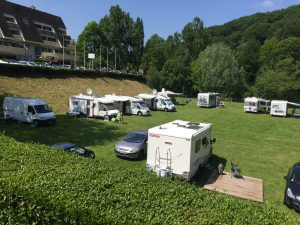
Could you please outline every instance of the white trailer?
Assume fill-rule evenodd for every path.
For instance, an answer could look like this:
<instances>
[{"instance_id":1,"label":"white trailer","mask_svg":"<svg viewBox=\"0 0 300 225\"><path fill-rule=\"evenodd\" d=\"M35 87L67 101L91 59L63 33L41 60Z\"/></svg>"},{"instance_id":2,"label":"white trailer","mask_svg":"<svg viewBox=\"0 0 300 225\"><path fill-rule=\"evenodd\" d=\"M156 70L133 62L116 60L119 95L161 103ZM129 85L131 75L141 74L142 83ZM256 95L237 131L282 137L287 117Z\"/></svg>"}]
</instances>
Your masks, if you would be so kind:
<instances>
[{"instance_id":1,"label":"white trailer","mask_svg":"<svg viewBox=\"0 0 300 225\"><path fill-rule=\"evenodd\" d=\"M147 94L140 94L136 97L141 98L142 98L150 109L155 110L159 110L167 112L172 112L176 111L176 107L169 97L161 96L163 95Z\"/></svg>"},{"instance_id":2,"label":"white trailer","mask_svg":"<svg viewBox=\"0 0 300 225\"><path fill-rule=\"evenodd\" d=\"M196 123L179 120L175 120L175 121L149 129L148 132L147 161L147 170L156 172L160 176L176 176L189 181L198 171L202 167L206 165L212 153L212 143L216 142L211 140L211 133L212 125L205 123Z\"/></svg>"},{"instance_id":3,"label":"white trailer","mask_svg":"<svg viewBox=\"0 0 300 225\"><path fill-rule=\"evenodd\" d=\"M119 112L115 106L114 105L112 100L106 98L94 96L89 96L80 94L75 96L71 96L69 99L69 111L72 112L80 112L84 114L89 117L96 117L103 118L107 116L110 118L115 117Z\"/></svg>"},{"instance_id":4,"label":"white trailer","mask_svg":"<svg viewBox=\"0 0 300 225\"><path fill-rule=\"evenodd\" d=\"M107 98L113 101L115 105L120 111L121 112L126 114L143 116L150 115L150 110L146 104L143 99L134 97L124 96L119 96L112 94L114 95L105 95L105 98Z\"/></svg>"},{"instance_id":5,"label":"white trailer","mask_svg":"<svg viewBox=\"0 0 300 225\"><path fill-rule=\"evenodd\" d=\"M219 107L220 103L220 99L221 97L219 93L207 92L209 93L198 93L197 104L197 106L202 107L208 107L206 108L215 107Z\"/></svg>"},{"instance_id":6,"label":"white trailer","mask_svg":"<svg viewBox=\"0 0 300 225\"><path fill-rule=\"evenodd\" d=\"M56 117L54 113L51 108L50 108L46 102L40 99L29 98L15 97L6 97L4 98L3 107L3 111L4 117L9 117L15 120L21 121L22 122L33 123L35 126L43 124L54 124L56 121Z\"/></svg>"},{"instance_id":7,"label":"white trailer","mask_svg":"<svg viewBox=\"0 0 300 225\"><path fill-rule=\"evenodd\" d=\"M263 111L268 112L269 112L270 108L270 102L272 101L264 99L255 97L248 97L244 99L244 112L255 112L255 113Z\"/></svg>"},{"instance_id":8,"label":"white trailer","mask_svg":"<svg viewBox=\"0 0 300 225\"><path fill-rule=\"evenodd\" d=\"M286 101L284 100L272 100L271 103L271 108L270 115L275 116L281 116L285 117L289 114L288 109L289 107L292 108L291 113L292 116L295 116L299 114L296 114L296 109L299 108L300 108L300 104Z\"/></svg>"}]
</instances>

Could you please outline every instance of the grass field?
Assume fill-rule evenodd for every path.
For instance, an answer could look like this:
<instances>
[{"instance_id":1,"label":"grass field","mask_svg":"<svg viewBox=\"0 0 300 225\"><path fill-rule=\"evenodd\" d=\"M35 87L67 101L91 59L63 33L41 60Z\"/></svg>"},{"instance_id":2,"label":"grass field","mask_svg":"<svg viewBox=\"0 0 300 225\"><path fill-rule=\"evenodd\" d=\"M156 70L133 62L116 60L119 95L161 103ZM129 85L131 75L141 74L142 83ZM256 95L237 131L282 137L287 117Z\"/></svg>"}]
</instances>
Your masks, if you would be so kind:
<instances>
[{"instance_id":1,"label":"grass field","mask_svg":"<svg viewBox=\"0 0 300 225\"><path fill-rule=\"evenodd\" d=\"M5 125L5 129L5 133L19 141L26 142L36 142L48 145L56 142L67 141L86 146L95 151L97 159L104 159L129 168L138 168L145 170L145 160L126 160L117 158L114 154L114 147L117 141L121 139L129 131L140 129L147 129L151 127L178 119L200 122L207 122L213 124L213 131L212 136L218 139L213 150L214 155L211 162L216 165L220 162L227 163L225 170L229 171L231 161L240 166L243 175L251 176L263 179L264 183L264 199L267 204L277 205L283 209L286 210L282 203L285 183L283 177L287 172L288 168L297 161L300 161L300 153L299 149L300 139L300 120L293 118L281 118L263 114L251 114L243 112L242 104L226 102L224 108L210 109L203 109L197 108L195 100L187 104L177 106L177 112L172 113L160 112L153 112L150 117L124 116L124 124L120 124L93 119L74 119L68 118L62 114L57 116L57 124L53 126L34 128L26 124L20 124L14 123ZM4 126L2 123L2 130Z\"/></svg>"}]
</instances>

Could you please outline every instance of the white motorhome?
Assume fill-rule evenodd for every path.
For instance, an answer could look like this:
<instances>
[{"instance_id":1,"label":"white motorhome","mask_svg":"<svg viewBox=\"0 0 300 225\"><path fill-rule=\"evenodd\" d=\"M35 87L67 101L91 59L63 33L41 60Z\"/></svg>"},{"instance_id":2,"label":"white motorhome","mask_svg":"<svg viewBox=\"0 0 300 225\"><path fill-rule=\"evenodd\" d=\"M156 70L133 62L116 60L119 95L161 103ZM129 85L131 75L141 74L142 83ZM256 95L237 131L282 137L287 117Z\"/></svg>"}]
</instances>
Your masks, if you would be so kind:
<instances>
[{"instance_id":1,"label":"white motorhome","mask_svg":"<svg viewBox=\"0 0 300 225\"><path fill-rule=\"evenodd\" d=\"M136 97L141 98L142 98L150 109L155 110L159 110L167 112L172 112L176 111L176 107L169 97L161 96L163 95L147 94L140 94Z\"/></svg>"},{"instance_id":2,"label":"white motorhome","mask_svg":"<svg viewBox=\"0 0 300 225\"><path fill-rule=\"evenodd\" d=\"M255 112L255 113L263 111L268 112L270 109L270 100L262 99L263 98L252 97L248 97L244 99L244 111L247 112Z\"/></svg>"},{"instance_id":3,"label":"white motorhome","mask_svg":"<svg viewBox=\"0 0 300 225\"><path fill-rule=\"evenodd\" d=\"M221 97L219 93L207 92L209 93L198 93L197 104L197 106L202 107L208 107L206 108L215 107L219 107L220 103L220 99Z\"/></svg>"},{"instance_id":4,"label":"white motorhome","mask_svg":"<svg viewBox=\"0 0 300 225\"><path fill-rule=\"evenodd\" d=\"M112 100L106 98L94 96L89 96L80 94L75 96L71 96L69 99L69 111L72 112L80 112L84 114L89 117L98 117L103 118L108 115L108 118L116 117L119 111L118 110L114 105Z\"/></svg>"},{"instance_id":5,"label":"white motorhome","mask_svg":"<svg viewBox=\"0 0 300 225\"><path fill-rule=\"evenodd\" d=\"M105 98L109 99L113 101L115 106L120 110L120 112L127 114L135 115L144 116L150 115L150 111L148 107L145 103L143 99L134 97L124 96L119 96L112 94L114 95L105 95Z\"/></svg>"},{"instance_id":6,"label":"white motorhome","mask_svg":"<svg viewBox=\"0 0 300 225\"><path fill-rule=\"evenodd\" d=\"M148 132L147 161L147 169L150 171L154 171L160 176L176 176L189 181L198 171L198 169L206 165L212 153L212 143L216 142L211 140L211 133L212 125L205 123L197 123L179 120L175 120L175 121L149 129Z\"/></svg>"},{"instance_id":7,"label":"white motorhome","mask_svg":"<svg viewBox=\"0 0 300 225\"><path fill-rule=\"evenodd\" d=\"M286 101L284 100L272 100L271 103L271 107L270 114L276 116L281 116L285 117L289 114L288 109L289 107L292 108L291 114L292 116L296 116L296 109L299 108L300 108L300 104Z\"/></svg>"},{"instance_id":8,"label":"white motorhome","mask_svg":"<svg viewBox=\"0 0 300 225\"><path fill-rule=\"evenodd\" d=\"M154 93L158 96L162 96L167 97L174 103L176 103L176 98L177 96L181 96L183 94L181 93L176 93L172 91L166 90L165 91L165 87L164 89L163 87L161 92L157 92L155 88L153 91L153 93Z\"/></svg>"},{"instance_id":9,"label":"white motorhome","mask_svg":"<svg viewBox=\"0 0 300 225\"><path fill-rule=\"evenodd\" d=\"M51 108L50 108L46 102L40 99L29 98L15 97L6 97L4 98L3 107L3 111L4 117L9 117L15 120L17 120L23 122L32 123L36 126L44 124L54 124L56 121L56 117L54 113Z\"/></svg>"}]
</instances>

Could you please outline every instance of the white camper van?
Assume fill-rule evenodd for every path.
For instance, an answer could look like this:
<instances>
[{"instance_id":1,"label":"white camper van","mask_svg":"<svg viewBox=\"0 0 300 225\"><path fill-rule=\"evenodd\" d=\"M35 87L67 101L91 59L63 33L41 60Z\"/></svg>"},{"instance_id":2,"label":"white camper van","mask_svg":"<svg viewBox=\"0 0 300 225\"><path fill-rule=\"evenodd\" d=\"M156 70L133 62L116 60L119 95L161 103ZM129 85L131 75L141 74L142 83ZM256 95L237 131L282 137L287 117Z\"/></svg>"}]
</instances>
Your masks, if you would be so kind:
<instances>
[{"instance_id":1,"label":"white camper van","mask_svg":"<svg viewBox=\"0 0 300 225\"><path fill-rule=\"evenodd\" d=\"M163 87L161 92L157 92L156 88L155 90L154 88L153 93L154 93L158 96L163 96L168 98L174 103L176 103L176 98L177 96L181 96L183 94L181 93L176 93L172 91L166 90L165 91L165 87L164 89Z\"/></svg>"},{"instance_id":2,"label":"white camper van","mask_svg":"<svg viewBox=\"0 0 300 225\"><path fill-rule=\"evenodd\" d=\"M84 114L89 117L98 117L103 118L106 116L110 117L108 118L116 117L117 113L119 112L113 104L113 101L109 99L101 97L82 95L81 94L76 96L71 96L69 99L69 108L70 112L80 112Z\"/></svg>"},{"instance_id":3,"label":"white camper van","mask_svg":"<svg viewBox=\"0 0 300 225\"><path fill-rule=\"evenodd\" d=\"M212 153L212 143L215 143L211 139L211 133L212 125L204 123L196 123L178 120L159 126L152 128L148 130L147 165L147 169L150 171L154 171L160 176L178 176L185 180L189 180L197 173L198 169L207 163Z\"/></svg>"},{"instance_id":4,"label":"white camper van","mask_svg":"<svg viewBox=\"0 0 300 225\"><path fill-rule=\"evenodd\" d=\"M50 108L46 102L40 99L27 98L15 97L5 97L4 100L3 105L3 109L4 117L10 117L15 120L17 120L23 122L33 123L35 126L45 124L54 124L56 121L56 117L54 113L51 108Z\"/></svg>"},{"instance_id":5,"label":"white camper van","mask_svg":"<svg viewBox=\"0 0 300 225\"><path fill-rule=\"evenodd\" d=\"M270 114L276 116L281 116L286 117L288 114L288 109L289 107L293 109L292 110L291 112L292 116L295 116L296 114L296 109L300 107L300 104L286 101L280 100L272 100L271 103L271 109Z\"/></svg>"},{"instance_id":6,"label":"white camper van","mask_svg":"<svg viewBox=\"0 0 300 225\"><path fill-rule=\"evenodd\" d=\"M268 112L269 112L270 106L270 100L267 100L255 97L248 97L244 99L244 111L247 112L255 112L255 113L263 111Z\"/></svg>"},{"instance_id":7,"label":"white camper van","mask_svg":"<svg viewBox=\"0 0 300 225\"><path fill-rule=\"evenodd\" d=\"M172 112L176 111L176 107L169 97L161 96L163 95L145 94L140 94L136 97L143 99L149 108L155 110L159 110L167 112Z\"/></svg>"},{"instance_id":8,"label":"white camper van","mask_svg":"<svg viewBox=\"0 0 300 225\"><path fill-rule=\"evenodd\" d=\"M150 115L150 111L148 107L145 103L143 99L134 97L124 96L119 96L112 94L114 95L105 95L105 98L109 99L113 101L115 106L122 112L126 114L134 115L145 116Z\"/></svg>"},{"instance_id":9,"label":"white camper van","mask_svg":"<svg viewBox=\"0 0 300 225\"><path fill-rule=\"evenodd\" d=\"M211 92L207 93L198 93L197 104L197 106L202 107L208 107L206 108L213 107L219 107L220 103L220 99L221 97L219 93L214 93Z\"/></svg>"}]
</instances>

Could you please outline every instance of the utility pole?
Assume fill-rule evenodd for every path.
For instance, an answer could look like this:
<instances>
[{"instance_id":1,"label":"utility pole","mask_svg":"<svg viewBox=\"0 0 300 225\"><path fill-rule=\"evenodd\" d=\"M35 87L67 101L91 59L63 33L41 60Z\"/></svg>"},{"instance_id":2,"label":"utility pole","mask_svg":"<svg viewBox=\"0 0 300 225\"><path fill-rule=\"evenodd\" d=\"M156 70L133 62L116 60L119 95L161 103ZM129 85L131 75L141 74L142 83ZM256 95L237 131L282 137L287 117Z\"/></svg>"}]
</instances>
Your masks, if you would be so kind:
<instances>
[{"instance_id":1,"label":"utility pole","mask_svg":"<svg viewBox=\"0 0 300 225\"><path fill-rule=\"evenodd\" d=\"M115 63L114 68L116 71L116 46L115 49Z\"/></svg>"},{"instance_id":2,"label":"utility pole","mask_svg":"<svg viewBox=\"0 0 300 225\"><path fill-rule=\"evenodd\" d=\"M100 71L102 71L102 67L101 62L102 61L101 56L101 44L100 46Z\"/></svg>"},{"instance_id":3,"label":"utility pole","mask_svg":"<svg viewBox=\"0 0 300 225\"><path fill-rule=\"evenodd\" d=\"M63 36L63 69L64 67L64 34Z\"/></svg>"},{"instance_id":4,"label":"utility pole","mask_svg":"<svg viewBox=\"0 0 300 225\"><path fill-rule=\"evenodd\" d=\"M74 70L76 67L76 41L75 43L75 51L74 64Z\"/></svg>"},{"instance_id":5,"label":"utility pole","mask_svg":"<svg viewBox=\"0 0 300 225\"><path fill-rule=\"evenodd\" d=\"M84 69L86 66L86 59L85 46L85 40L84 42Z\"/></svg>"},{"instance_id":6,"label":"utility pole","mask_svg":"<svg viewBox=\"0 0 300 225\"><path fill-rule=\"evenodd\" d=\"M106 71L108 71L109 66L108 68L109 65L108 58L108 47L107 50L107 67Z\"/></svg>"}]
</instances>

